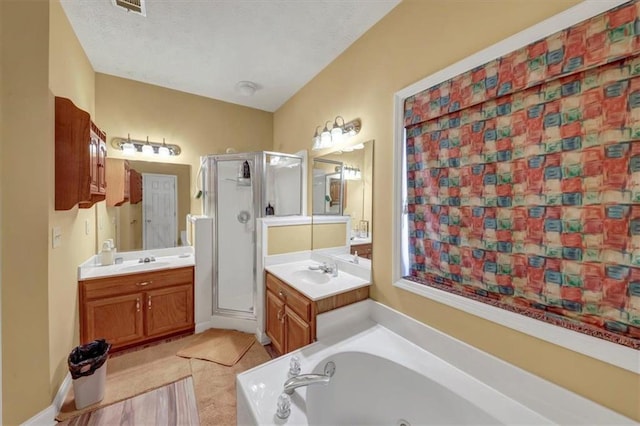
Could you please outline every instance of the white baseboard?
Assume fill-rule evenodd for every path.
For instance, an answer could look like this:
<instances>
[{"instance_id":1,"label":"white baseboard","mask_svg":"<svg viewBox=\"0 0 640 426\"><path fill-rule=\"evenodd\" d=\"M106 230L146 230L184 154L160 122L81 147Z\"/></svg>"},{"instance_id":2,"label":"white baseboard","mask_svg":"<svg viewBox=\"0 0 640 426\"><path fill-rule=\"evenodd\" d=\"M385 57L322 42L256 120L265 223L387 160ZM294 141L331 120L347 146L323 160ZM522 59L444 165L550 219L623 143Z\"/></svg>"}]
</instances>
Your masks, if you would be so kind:
<instances>
[{"instance_id":1,"label":"white baseboard","mask_svg":"<svg viewBox=\"0 0 640 426\"><path fill-rule=\"evenodd\" d=\"M263 345L267 345L271 343L270 339L264 331L257 327L256 332L256 337L259 343Z\"/></svg>"},{"instance_id":2,"label":"white baseboard","mask_svg":"<svg viewBox=\"0 0 640 426\"><path fill-rule=\"evenodd\" d=\"M53 426L57 424L55 418L62 406L69 390L72 384L72 379L70 373L67 373L54 398L52 404L34 416L23 423L24 426Z\"/></svg>"},{"instance_id":3,"label":"white baseboard","mask_svg":"<svg viewBox=\"0 0 640 426\"><path fill-rule=\"evenodd\" d=\"M204 322L196 323L194 332L197 334L202 332L208 329L213 328L213 326L211 323L211 321L206 321Z\"/></svg>"}]
</instances>

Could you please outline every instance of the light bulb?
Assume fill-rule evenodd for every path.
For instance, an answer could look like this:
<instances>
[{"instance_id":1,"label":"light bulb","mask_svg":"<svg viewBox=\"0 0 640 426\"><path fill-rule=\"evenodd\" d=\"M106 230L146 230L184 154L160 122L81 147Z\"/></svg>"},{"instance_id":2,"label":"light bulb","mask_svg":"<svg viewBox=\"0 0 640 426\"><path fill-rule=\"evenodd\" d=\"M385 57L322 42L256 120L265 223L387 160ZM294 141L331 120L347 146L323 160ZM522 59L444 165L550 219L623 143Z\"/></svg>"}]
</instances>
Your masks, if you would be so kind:
<instances>
[{"instance_id":1,"label":"light bulb","mask_svg":"<svg viewBox=\"0 0 640 426\"><path fill-rule=\"evenodd\" d=\"M123 154L127 155L131 155L135 154L136 150L135 146L132 142L131 144L130 134L128 134L127 142L123 143L120 147L123 152Z\"/></svg>"},{"instance_id":2,"label":"light bulb","mask_svg":"<svg viewBox=\"0 0 640 426\"><path fill-rule=\"evenodd\" d=\"M328 120L325 124L324 128L320 136L321 140L321 147L324 148L330 147L332 144L331 134L327 127L327 123L331 123Z\"/></svg>"},{"instance_id":3,"label":"light bulb","mask_svg":"<svg viewBox=\"0 0 640 426\"><path fill-rule=\"evenodd\" d=\"M331 130L332 141L334 144L339 143L342 141L343 137L344 129L343 130L344 124L344 120L341 116L337 116L334 121L333 126ZM338 119L342 119L342 126L338 124Z\"/></svg>"},{"instance_id":4,"label":"light bulb","mask_svg":"<svg viewBox=\"0 0 640 426\"><path fill-rule=\"evenodd\" d=\"M312 139L313 144L312 148L313 150L317 150L322 148L321 143L321 139L318 133L318 128L319 130L320 126L318 126L315 131L314 135Z\"/></svg>"},{"instance_id":5,"label":"light bulb","mask_svg":"<svg viewBox=\"0 0 640 426\"><path fill-rule=\"evenodd\" d=\"M158 154L162 156L170 156L170 151L168 147L166 145L164 137L162 146L158 148Z\"/></svg>"},{"instance_id":6,"label":"light bulb","mask_svg":"<svg viewBox=\"0 0 640 426\"><path fill-rule=\"evenodd\" d=\"M125 155L131 155L135 154L136 150L135 145L129 142L126 142L121 145L121 149Z\"/></svg>"},{"instance_id":7,"label":"light bulb","mask_svg":"<svg viewBox=\"0 0 640 426\"><path fill-rule=\"evenodd\" d=\"M154 154L154 150L152 146L149 143L148 136L147 139L146 144L142 146L142 153L147 155L151 155Z\"/></svg>"}]
</instances>

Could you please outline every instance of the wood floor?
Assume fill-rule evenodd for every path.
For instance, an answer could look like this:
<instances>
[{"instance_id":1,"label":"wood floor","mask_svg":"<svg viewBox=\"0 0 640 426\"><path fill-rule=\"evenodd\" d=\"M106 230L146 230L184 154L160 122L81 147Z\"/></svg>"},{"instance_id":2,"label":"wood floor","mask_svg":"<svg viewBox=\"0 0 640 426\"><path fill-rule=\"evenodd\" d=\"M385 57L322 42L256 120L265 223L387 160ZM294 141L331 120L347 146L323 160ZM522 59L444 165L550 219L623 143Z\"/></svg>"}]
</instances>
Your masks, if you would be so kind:
<instances>
[{"instance_id":1,"label":"wood floor","mask_svg":"<svg viewBox=\"0 0 640 426\"><path fill-rule=\"evenodd\" d=\"M160 388L94 411L89 412L61 423L60 425L80 426L91 425L194 425L200 424L192 376Z\"/></svg>"}]
</instances>

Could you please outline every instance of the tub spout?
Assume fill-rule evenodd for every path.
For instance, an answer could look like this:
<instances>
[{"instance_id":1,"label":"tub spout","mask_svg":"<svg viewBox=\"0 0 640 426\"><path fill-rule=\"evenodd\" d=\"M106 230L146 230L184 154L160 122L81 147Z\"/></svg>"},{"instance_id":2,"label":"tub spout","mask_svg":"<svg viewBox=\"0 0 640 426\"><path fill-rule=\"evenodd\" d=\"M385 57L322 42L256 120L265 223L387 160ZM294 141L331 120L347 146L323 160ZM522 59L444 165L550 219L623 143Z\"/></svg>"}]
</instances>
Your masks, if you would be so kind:
<instances>
[{"instance_id":1,"label":"tub spout","mask_svg":"<svg viewBox=\"0 0 640 426\"><path fill-rule=\"evenodd\" d=\"M330 361L325 365L324 374L305 374L296 376L289 379L285 382L283 392L291 396L296 388L306 386L317 384L328 384L335 371L335 364Z\"/></svg>"}]
</instances>

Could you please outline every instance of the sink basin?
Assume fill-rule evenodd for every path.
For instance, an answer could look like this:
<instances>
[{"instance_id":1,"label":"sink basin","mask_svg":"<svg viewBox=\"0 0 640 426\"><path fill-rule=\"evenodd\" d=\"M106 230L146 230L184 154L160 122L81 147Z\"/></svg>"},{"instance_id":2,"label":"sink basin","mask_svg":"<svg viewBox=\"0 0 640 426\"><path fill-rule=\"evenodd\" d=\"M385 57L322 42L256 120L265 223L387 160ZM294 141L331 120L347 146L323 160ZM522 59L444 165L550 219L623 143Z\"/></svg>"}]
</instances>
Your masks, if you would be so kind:
<instances>
[{"instance_id":1,"label":"sink basin","mask_svg":"<svg viewBox=\"0 0 640 426\"><path fill-rule=\"evenodd\" d=\"M329 282L332 277L328 274L321 272L323 271L305 270L298 270L292 273L296 280L297 279L305 283L310 284L324 284Z\"/></svg>"},{"instance_id":2,"label":"sink basin","mask_svg":"<svg viewBox=\"0 0 640 426\"><path fill-rule=\"evenodd\" d=\"M140 263L136 264L119 268L119 271L126 272L144 271L158 269L169 266L172 263L161 261L154 261L156 262Z\"/></svg>"}]
</instances>

